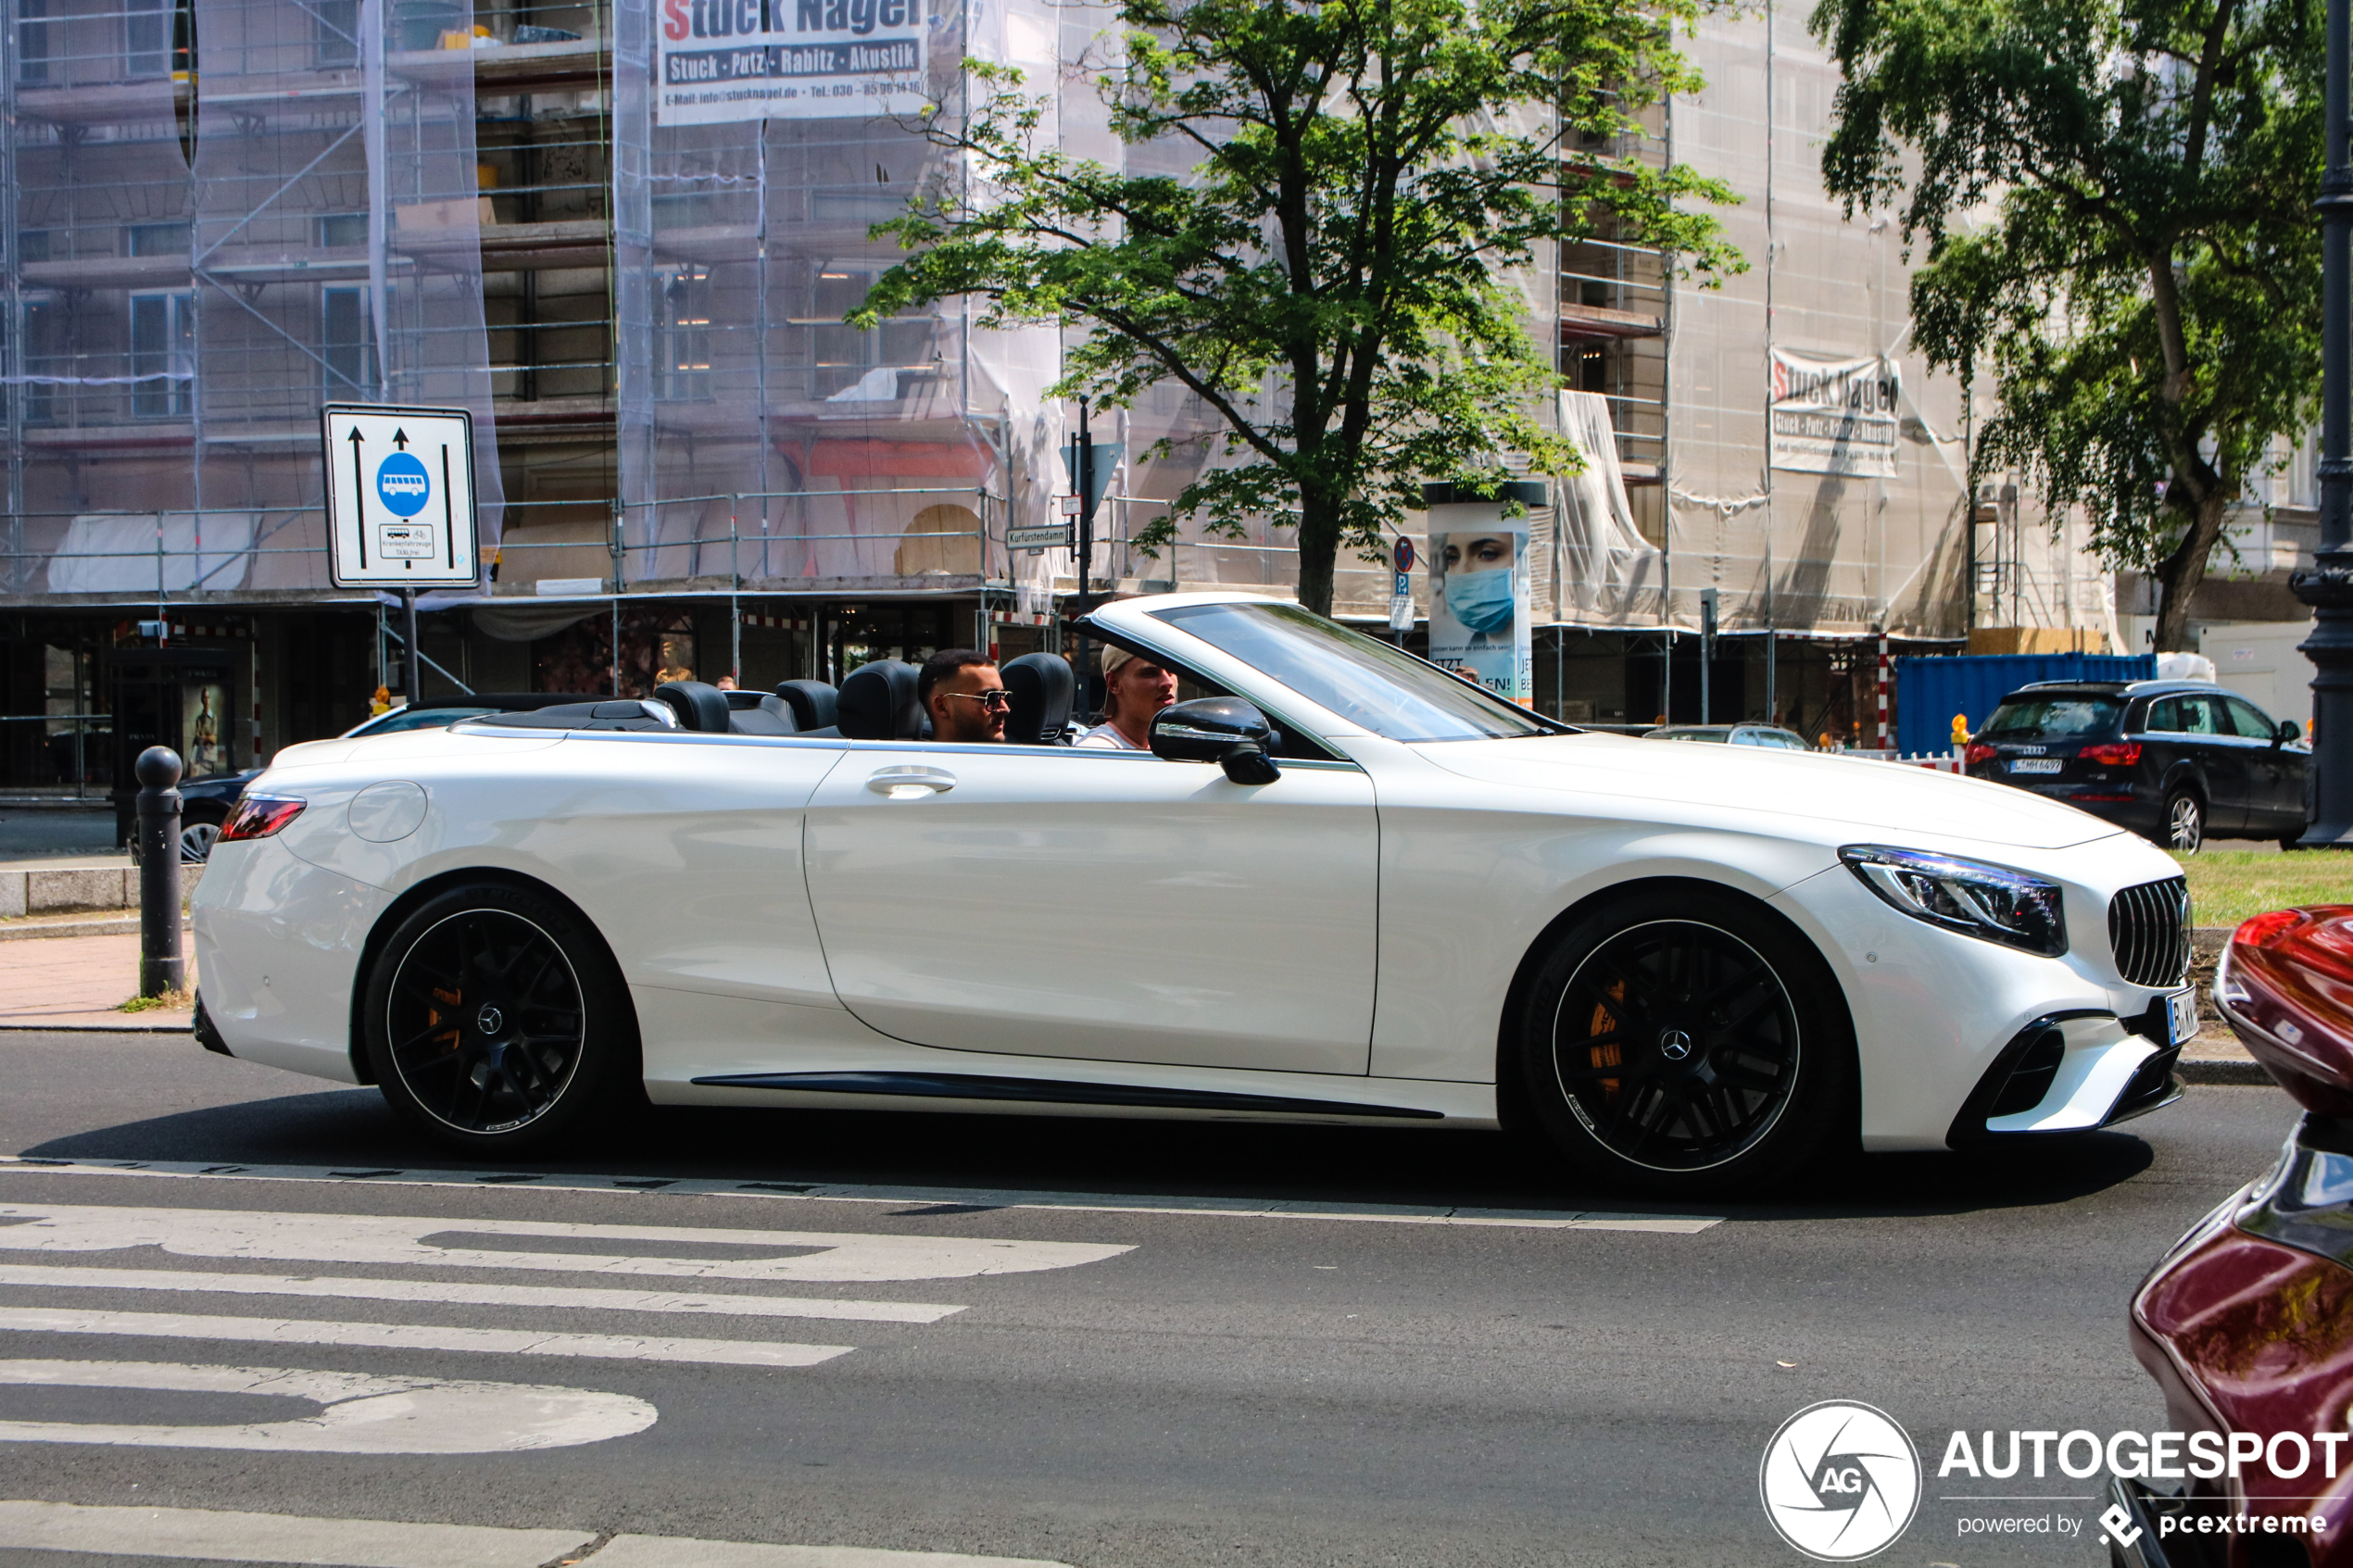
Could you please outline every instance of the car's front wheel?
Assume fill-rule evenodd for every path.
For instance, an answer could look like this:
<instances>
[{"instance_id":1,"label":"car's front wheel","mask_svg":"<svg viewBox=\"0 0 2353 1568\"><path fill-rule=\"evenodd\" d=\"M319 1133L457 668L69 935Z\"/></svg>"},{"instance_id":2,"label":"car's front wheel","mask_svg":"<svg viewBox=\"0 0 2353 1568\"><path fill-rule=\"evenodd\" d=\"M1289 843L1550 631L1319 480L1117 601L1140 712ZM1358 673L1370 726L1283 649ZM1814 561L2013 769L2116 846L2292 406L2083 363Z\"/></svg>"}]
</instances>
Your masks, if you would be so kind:
<instances>
[{"instance_id":1,"label":"car's front wheel","mask_svg":"<svg viewBox=\"0 0 2353 1568\"><path fill-rule=\"evenodd\" d=\"M383 947L369 974L363 1018L365 1046L378 1084L392 1107L419 1129L452 1148L496 1157L531 1155L557 1147L642 1096L634 1014L623 980L597 933L568 907L529 888L486 881L447 889L408 915Z\"/></svg>"},{"instance_id":2,"label":"car's front wheel","mask_svg":"<svg viewBox=\"0 0 2353 1568\"><path fill-rule=\"evenodd\" d=\"M2196 854L2202 845L2204 833L2203 803L2196 794L2187 790L2177 790L2169 797L2166 808L2166 847L2182 853Z\"/></svg>"},{"instance_id":3,"label":"car's front wheel","mask_svg":"<svg viewBox=\"0 0 2353 1568\"><path fill-rule=\"evenodd\" d=\"M1580 920L1556 937L1528 990L1519 1025L1516 1090L1553 1148L1580 1172L1617 1185L1668 1197L1753 1192L1788 1177L1819 1151L1843 1117L1851 1119L1855 1046L1835 980L1813 947L1778 917L1726 889L1646 892Z\"/></svg>"}]
</instances>

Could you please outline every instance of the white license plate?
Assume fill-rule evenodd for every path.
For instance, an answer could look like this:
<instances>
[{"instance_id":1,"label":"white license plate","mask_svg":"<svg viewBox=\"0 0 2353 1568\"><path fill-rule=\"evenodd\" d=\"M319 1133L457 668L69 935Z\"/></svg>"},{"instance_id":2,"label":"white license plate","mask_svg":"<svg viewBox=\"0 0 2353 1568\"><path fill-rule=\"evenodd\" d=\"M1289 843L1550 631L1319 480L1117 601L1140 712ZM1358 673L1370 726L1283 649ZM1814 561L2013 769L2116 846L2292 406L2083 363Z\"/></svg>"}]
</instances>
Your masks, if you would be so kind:
<instances>
[{"instance_id":1,"label":"white license plate","mask_svg":"<svg viewBox=\"0 0 2353 1568\"><path fill-rule=\"evenodd\" d=\"M2063 759L2019 759L2009 761L2008 766L2009 772L2023 774L2057 774L2063 770Z\"/></svg>"},{"instance_id":2,"label":"white license plate","mask_svg":"<svg viewBox=\"0 0 2353 1568\"><path fill-rule=\"evenodd\" d=\"M2196 987L2190 986L2170 994L2167 998L2171 1038L2169 1045L2180 1045L2196 1036L2199 1031Z\"/></svg>"}]
</instances>

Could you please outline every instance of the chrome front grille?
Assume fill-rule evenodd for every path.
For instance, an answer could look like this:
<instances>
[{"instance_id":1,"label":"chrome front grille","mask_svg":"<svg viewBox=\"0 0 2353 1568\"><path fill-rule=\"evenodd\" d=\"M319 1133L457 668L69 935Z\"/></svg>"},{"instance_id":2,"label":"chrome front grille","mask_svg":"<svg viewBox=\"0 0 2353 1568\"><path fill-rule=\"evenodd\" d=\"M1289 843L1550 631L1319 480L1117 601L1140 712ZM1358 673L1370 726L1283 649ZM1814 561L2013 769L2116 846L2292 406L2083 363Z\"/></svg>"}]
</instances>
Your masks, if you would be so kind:
<instances>
[{"instance_id":1,"label":"chrome front grille","mask_svg":"<svg viewBox=\"0 0 2353 1568\"><path fill-rule=\"evenodd\" d=\"M2126 888L2113 897L2108 914L2108 932L2120 975L2130 983L2154 988L2179 985L2186 975L2190 954L2190 909L2186 878L2179 876Z\"/></svg>"}]
</instances>

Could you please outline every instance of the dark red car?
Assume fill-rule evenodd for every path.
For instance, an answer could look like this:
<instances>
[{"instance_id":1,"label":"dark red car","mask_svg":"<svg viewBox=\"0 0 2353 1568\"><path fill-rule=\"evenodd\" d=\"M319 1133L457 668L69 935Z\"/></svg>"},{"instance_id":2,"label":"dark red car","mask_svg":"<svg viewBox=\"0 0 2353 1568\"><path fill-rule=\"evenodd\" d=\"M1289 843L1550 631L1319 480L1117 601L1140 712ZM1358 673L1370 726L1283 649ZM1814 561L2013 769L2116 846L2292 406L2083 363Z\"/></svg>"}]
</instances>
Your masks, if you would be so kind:
<instances>
[{"instance_id":1,"label":"dark red car","mask_svg":"<svg viewBox=\"0 0 2353 1568\"><path fill-rule=\"evenodd\" d=\"M2215 1210L2178 1243L2144 1283L2131 1307L2131 1336L2135 1355L2163 1389L2173 1431L2217 1434L2227 1455L2237 1434L2237 1474L2183 1481L2176 1496L2132 1479L2113 1482L2114 1502L2131 1515L2130 1546L2110 1545L2113 1561L2138 1568L2353 1568L2353 1440L2345 1439L2353 1396L2353 905L2260 914L2239 927L2216 975L2217 1004L2249 1051L2306 1110L2272 1170ZM2334 1449L2334 1478L2322 1450Z\"/></svg>"}]
</instances>

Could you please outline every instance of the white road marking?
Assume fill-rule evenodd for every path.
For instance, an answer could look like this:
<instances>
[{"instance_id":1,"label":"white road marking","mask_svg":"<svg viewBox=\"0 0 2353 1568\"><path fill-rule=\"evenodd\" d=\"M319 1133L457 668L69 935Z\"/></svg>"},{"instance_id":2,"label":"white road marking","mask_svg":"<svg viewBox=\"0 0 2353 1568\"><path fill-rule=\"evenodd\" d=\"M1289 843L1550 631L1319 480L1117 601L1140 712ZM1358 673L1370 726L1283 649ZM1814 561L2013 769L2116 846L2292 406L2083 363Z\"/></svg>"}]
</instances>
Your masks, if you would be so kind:
<instances>
[{"instance_id":1,"label":"white road marking","mask_svg":"<svg viewBox=\"0 0 2353 1568\"><path fill-rule=\"evenodd\" d=\"M1060 1564L1027 1559L845 1547L796 1546L711 1541L693 1538L622 1535L585 1560L581 1568L1064 1568Z\"/></svg>"},{"instance_id":2,"label":"white road marking","mask_svg":"<svg viewBox=\"0 0 2353 1568\"><path fill-rule=\"evenodd\" d=\"M967 1309L957 1305L737 1294L691 1295L668 1292L359 1277L308 1276L189 1271L0 1264L0 1286L174 1291L474 1305L573 1308L622 1311L929 1323Z\"/></svg>"},{"instance_id":3,"label":"white road marking","mask_svg":"<svg viewBox=\"0 0 2353 1568\"><path fill-rule=\"evenodd\" d=\"M158 1508L96 1507L37 1501L0 1501L0 1547L227 1562L313 1564L325 1568L533 1568L561 1557L577 1557L591 1568L1064 1568L1040 1560L831 1546L784 1546L623 1534L597 1550L585 1551L595 1533L583 1530L538 1530Z\"/></svg>"},{"instance_id":4,"label":"white road marking","mask_svg":"<svg viewBox=\"0 0 2353 1568\"><path fill-rule=\"evenodd\" d=\"M82 1506L43 1501L0 1500L0 1548L233 1562L329 1565L333 1568L530 1568L577 1553L596 1537L592 1531L513 1529L447 1524L331 1519L199 1510Z\"/></svg>"},{"instance_id":5,"label":"white road marking","mask_svg":"<svg viewBox=\"0 0 2353 1568\"><path fill-rule=\"evenodd\" d=\"M1337 1204L1309 1200L1228 1198L878 1185L783 1181L773 1182L600 1175L229 1164L188 1161L77 1160L0 1155L0 1173L13 1169L54 1173L479 1188L487 1184L611 1194L665 1193L771 1199L1185 1215L1210 1218L1293 1219L1409 1224L1693 1235L1721 1224L1721 1216L1500 1209L1446 1205Z\"/></svg>"},{"instance_id":6,"label":"white road marking","mask_svg":"<svg viewBox=\"0 0 2353 1568\"><path fill-rule=\"evenodd\" d=\"M592 1443L633 1435L653 1425L659 1414L652 1404L626 1395L559 1386L360 1374L271 1367L223 1367L178 1363L0 1360L0 1385L137 1389L180 1392L278 1395L322 1404L323 1411L281 1422L233 1425L187 1425L0 1421L0 1441L351 1454L446 1454L521 1451Z\"/></svg>"},{"instance_id":7,"label":"white road marking","mask_svg":"<svg viewBox=\"0 0 2353 1568\"><path fill-rule=\"evenodd\" d=\"M518 1270L759 1281L875 1282L989 1275L1074 1267L1133 1250L1128 1246L947 1237L411 1216L0 1203L0 1250L76 1252L153 1247L177 1256ZM671 1242L802 1255L716 1259L598 1251L598 1243ZM581 1243L577 1249L508 1249L435 1244L434 1236L523 1238Z\"/></svg>"},{"instance_id":8,"label":"white road marking","mask_svg":"<svg viewBox=\"0 0 2353 1568\"><path fill-rule=\"evenodd\" d=\"M388 1349L428 1350L771 1367L809 1367L850 1352L853 1347L690 1338L648 1337L449 1326L12 1307L0 1307L0 1332L43 1332L296 1345L329 1345Z\"/></svg>"}]
</instances>

